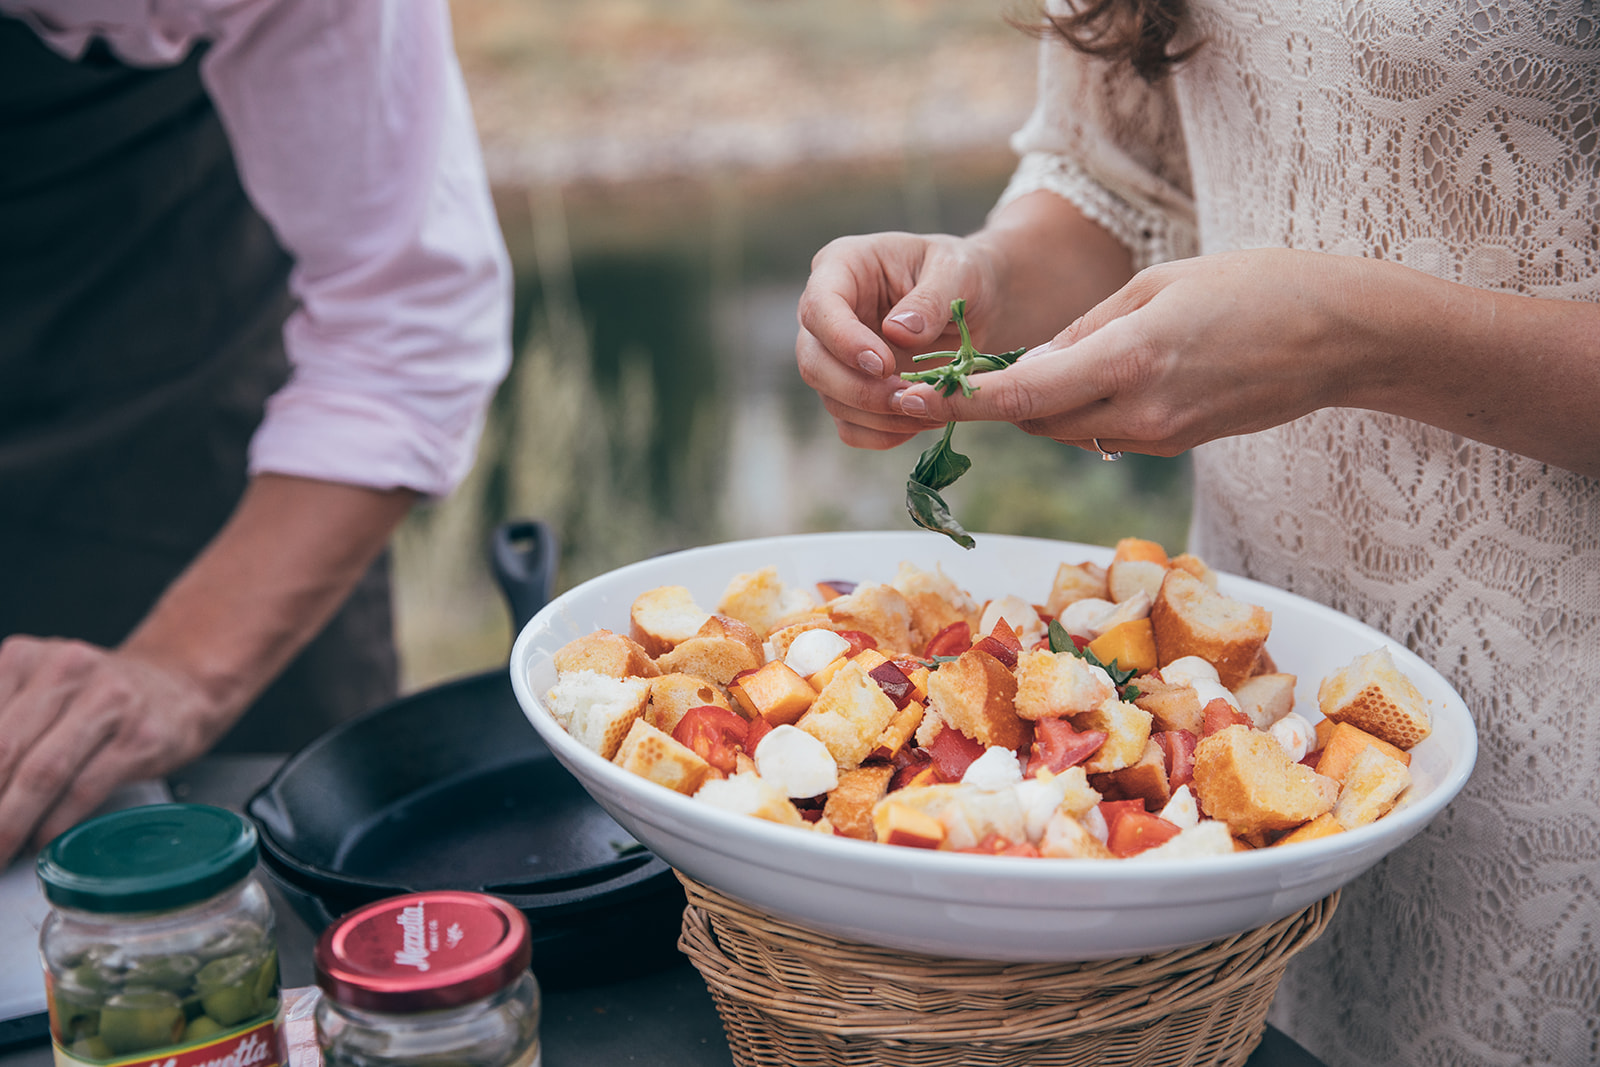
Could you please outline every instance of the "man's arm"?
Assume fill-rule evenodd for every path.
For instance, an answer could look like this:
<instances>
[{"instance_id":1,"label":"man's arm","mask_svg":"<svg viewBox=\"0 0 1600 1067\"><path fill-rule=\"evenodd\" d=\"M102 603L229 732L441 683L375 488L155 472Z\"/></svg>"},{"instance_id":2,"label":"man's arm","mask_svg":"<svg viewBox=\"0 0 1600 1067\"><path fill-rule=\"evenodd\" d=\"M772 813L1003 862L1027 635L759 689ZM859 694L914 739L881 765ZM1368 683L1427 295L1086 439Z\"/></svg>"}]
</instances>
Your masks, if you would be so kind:
<instances>
[{"instance_id":1,"label":"man's arm","mask_svg":"<svg viewBox=\"0 0 1600 1067\"><path fill-rule=\"evenodd\" d=\"M0 645L0 865L30 842L40 845L92 812L118 784L166 774L206 751L332 616L385 544L417 496L409 490L381 491L294 477L263 475L253 481L231 519L120 647L110 651L79 642L14 636Z\"/></svg>"}]
</instances>

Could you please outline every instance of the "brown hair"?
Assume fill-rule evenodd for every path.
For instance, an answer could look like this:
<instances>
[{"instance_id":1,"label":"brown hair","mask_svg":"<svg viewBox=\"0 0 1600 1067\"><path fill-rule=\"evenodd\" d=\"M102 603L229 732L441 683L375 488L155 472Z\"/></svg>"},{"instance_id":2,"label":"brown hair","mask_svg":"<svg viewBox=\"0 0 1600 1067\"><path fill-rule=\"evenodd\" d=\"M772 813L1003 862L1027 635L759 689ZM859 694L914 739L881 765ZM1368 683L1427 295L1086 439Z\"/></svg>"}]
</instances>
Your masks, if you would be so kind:
<instances>
[{"instance_id":1,"label":"brown hair","mask_svg":"<svg viewBox=\"0 0 1600 1067\"><path fill-rule=\"evenodd\" d=\"M1199 47L1199 41L1176 53L1169 52L1168 47L1187 15L1188 0L1074 0L1071 14L1055 15L1039 10L1042 22L1015 23L1030 32L1040 35L1055 32L1080 52L1115 62L1128 62L1145 81L1154 82L1166 76L1174 66L1191 56Z\"/></svg>"}]
</instances>

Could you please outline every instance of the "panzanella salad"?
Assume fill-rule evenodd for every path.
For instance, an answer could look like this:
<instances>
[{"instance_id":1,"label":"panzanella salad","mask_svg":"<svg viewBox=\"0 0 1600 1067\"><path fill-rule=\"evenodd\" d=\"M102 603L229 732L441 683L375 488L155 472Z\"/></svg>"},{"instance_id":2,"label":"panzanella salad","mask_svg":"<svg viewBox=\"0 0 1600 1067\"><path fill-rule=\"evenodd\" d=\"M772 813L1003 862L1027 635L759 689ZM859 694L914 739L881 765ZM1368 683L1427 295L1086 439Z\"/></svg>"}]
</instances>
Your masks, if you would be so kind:
<instances>
[{"instance_id":1,"label":"panzanella salad","mask_svg":"<svg viewBox=\"0 0 1600 1067\"><path fill-rule=\"evenodd\" d=\"M1289 844L1352 830L1387 815L1410 786L1409 750L1430 732L1428 703L1381 646L1320 681L1317 710L1294 708L1296 677L1278 670L1267 650L1271 613L1220 593L1210 567L1190 554L1170 557L1158 543L1132 538L1120 542L1109 565L1063 562L1037 600L1008 593L982 601L941 572L903 563L887 582L860 576L797 587L780 582L776 566L733 576L713 611L700 606L684 586L663 586L640 592L624 625L582 636L559 649L545 707L576 740L622 768L700 802L803 830L901 846L1013 856L1088 859L1186 857Z\"/></svg>"}]
</instances>

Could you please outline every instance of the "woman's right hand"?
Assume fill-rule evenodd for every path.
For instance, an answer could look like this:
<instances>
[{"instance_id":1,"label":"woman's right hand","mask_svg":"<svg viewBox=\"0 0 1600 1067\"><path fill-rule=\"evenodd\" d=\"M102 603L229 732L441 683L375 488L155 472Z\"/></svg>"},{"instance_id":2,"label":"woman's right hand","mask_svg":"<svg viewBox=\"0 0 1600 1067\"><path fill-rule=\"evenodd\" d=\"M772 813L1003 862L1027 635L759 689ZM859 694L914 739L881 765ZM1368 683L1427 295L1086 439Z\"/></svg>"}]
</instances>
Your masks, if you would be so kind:
<instances>
[{"instance_id":1,"label":"woman's right hand","mask_svg":"<svg viewBox=\"0 0 1600 1067\"><path fill-rule=\"evenodd\" d=\"M913 367L912 354L956 348L960 340L950 315L951 301L958 297L967 299L967 319L978 348L985 350L984 325L992 320L998 286L993 255L973 238L892 232L836 239L814 256L810 278L800 300L796 356L802 379L819 393L844 443L858 448L888 449L937 424L927 419L904 415L895 409L892 398L905 387L898 374Z\"/></svg>"}]
</instances>

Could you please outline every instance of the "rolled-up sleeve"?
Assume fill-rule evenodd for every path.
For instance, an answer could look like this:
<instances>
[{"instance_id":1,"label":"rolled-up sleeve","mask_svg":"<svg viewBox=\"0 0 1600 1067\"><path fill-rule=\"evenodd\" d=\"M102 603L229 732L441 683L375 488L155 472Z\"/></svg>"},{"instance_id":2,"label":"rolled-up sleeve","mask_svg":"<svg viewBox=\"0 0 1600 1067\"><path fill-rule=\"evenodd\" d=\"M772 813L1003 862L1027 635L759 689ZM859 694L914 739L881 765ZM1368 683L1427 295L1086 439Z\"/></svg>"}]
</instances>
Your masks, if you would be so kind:
<instances>
[{"instance_id":1,"label":"rolled-up sleeve","mask_svg":"<svg viewBox=\"0 0 1600 1067\"><path fill-rule=\"evenodd\" d=\"M454 53L447 2L438 0L6 0L5 7L29 18L52 45L70 54L99 35L126 61L137 64L175 63L199 40L210 42L200 72L226 130L246 192L295 262L288 282L298 305L284 327L291 378L270 400L250 450L250 469L380 488L409 488L434 497L448 493L471 469L489 400L510 366L510 269L488 188L464 83Z\"/></svg>"},{"instance_id":2,"label":"rolled-up sleeve","mask_svg":"<svg viewBox=\"0 0 1600 1067\"><path fill-rule=\"evenodd\" d=\"M1034 111L1011 141L1021 160L995 210L1025 194L1044 189L1062 196L1131 249L1136 269L1157 262L1194 255L1196 243L1193 200L1190 194L1186 143L1171 79L1153 85L1142 80L1128 64L1116 64L1082 54L1054 35L1047 35L1040 44L1038 91Z\"/></svg>"}]
</instances>

